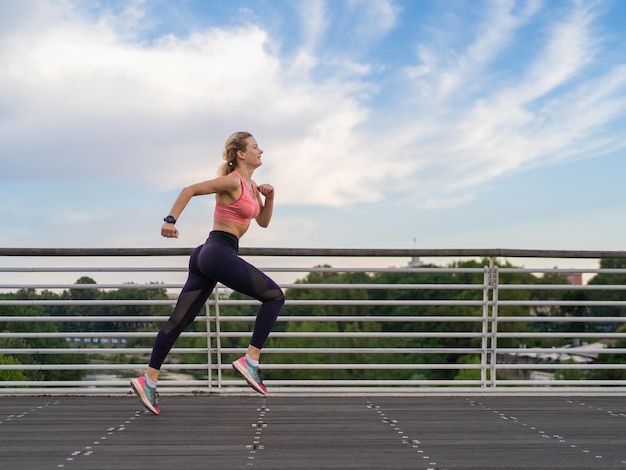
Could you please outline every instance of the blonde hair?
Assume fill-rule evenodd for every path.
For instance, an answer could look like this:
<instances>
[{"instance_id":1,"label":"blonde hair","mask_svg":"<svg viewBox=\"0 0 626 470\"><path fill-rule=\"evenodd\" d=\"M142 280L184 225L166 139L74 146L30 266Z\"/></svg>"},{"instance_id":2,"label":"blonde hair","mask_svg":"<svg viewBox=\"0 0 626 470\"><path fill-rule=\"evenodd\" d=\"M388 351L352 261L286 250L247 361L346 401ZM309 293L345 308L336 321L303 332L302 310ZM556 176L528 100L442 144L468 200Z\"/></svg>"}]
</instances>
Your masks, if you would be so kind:
<instances>
[{"instance_id":1,"label":"blonde hair","mask_svg":"<svg viewBox=\"0 0 626 470\"><path fill-rule=\"evenodd\" d=\"M223 159L226 161L220 166L219 173L220 176L225 176L235 170L237 165L237 151L245 152L247 148L248 143L246 139L253 137L251 133L244 131L239 131L230 135L226 141L223 153Z\"/></svg>"}]
</instances>

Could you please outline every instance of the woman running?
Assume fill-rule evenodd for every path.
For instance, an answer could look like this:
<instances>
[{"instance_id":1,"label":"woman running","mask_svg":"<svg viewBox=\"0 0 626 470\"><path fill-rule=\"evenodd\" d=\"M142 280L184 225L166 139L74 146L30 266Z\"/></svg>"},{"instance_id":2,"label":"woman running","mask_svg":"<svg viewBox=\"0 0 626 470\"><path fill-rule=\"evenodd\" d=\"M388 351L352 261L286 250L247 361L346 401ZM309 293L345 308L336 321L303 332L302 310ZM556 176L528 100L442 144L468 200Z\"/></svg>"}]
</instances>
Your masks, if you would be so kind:
<instances>
[{"instance_id":1,"label":"woman running","mask_svg":"<svg viewBox=\"0 0 626 470\"><path fill-rule=\"evenodd\" d=\"M257 185L252 179L253 172L262 164L261 157L263 153L253 136L247 132L236 132L227 139L223 155L225 161L220 168L218 177L183 188L173 205L161 229L161 235L168 238L177 238L179 233L174 225L193 196L216 194L213 229L205 243L194 250L190 257L188 277L170 317L156 336L149 365L143 376L131 380L131 386L144 406L155 415L161 413L155 401L157 383L161 366L179 336L195 319L218 282L234 290L259 300L262 304L259 308L252 335L246 354L231 364L233 368L259 393L266 394L267 390L260 377L259 361L262 348L272 329L285 300L283 292L277 284L262 272L238 256L239 239L246 233L253 218L262 227L268 227L273 212L274 188L268 184Z\"/></svg>"}]
</instances>

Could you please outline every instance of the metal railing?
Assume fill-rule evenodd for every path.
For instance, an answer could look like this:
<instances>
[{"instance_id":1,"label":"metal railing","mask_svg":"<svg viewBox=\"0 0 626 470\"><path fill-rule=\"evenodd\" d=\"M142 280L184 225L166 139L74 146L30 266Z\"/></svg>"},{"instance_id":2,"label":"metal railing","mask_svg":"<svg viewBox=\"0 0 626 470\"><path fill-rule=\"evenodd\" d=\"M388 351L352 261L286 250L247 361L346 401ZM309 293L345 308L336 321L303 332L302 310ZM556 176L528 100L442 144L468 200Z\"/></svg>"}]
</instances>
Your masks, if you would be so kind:
<instances>
[{"instance_id":1,"label":"metal railing","mask_svg":"<svg viewBox=\"0 0 626 470\"><path fill-rule=\"evenodd\" d=\"M287 294L286 304L262 356L266 384L273 393L376 393L380 394L535 393L623 394L626 390L626 349L625 312L626 269L597 267L599 260L624 260L626 252L522 250L386 250L241 248L240 254L277 279ZM153 337L170 312L186 275L186 258L192 249L0 249L0 394L106 394L127 392L129 378L143 372L149 357ZM245 351L259 303L235 294L219 284L205 309L170 352L159 383L160 393L237 393L248 389L232 372L230 362ZM572 275L587 279L602 275L603 283L572 283L563 280ZM562 268L546 267L558 259L575 267ZM534 263L535 267L515 267L510 260ZM541 283L548 276L559 276L559 282ZM105 277L107 282L92 283L90 276ZM414 263L421 258L435 260L427 264ZM388 267L390 261L400 262L402 267ZM269 260L279 266L262 266ZM441 266L448 259L456 262Z\"/></svg>"}]
</instances>

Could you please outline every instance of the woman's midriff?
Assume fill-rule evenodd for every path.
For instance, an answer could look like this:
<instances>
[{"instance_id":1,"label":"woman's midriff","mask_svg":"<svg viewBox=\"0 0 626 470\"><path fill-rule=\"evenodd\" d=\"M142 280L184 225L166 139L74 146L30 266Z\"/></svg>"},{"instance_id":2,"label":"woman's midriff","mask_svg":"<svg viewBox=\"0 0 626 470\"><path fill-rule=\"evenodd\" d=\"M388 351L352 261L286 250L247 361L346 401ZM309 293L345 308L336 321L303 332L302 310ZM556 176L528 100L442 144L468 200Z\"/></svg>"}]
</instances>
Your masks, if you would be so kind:
<instances>
[{"instance_id":1,"label":"woman's midriff","mask_svg":"<svg viewBox=\"0 0 626 470\"><path fill-rule=\"evenodd\" d=\"M225 221L217 219L214 219L213 230L225 231L234 235L239 239L248 231L249 225L245 225L234 222Z\"/></svg>"}]
</instances>

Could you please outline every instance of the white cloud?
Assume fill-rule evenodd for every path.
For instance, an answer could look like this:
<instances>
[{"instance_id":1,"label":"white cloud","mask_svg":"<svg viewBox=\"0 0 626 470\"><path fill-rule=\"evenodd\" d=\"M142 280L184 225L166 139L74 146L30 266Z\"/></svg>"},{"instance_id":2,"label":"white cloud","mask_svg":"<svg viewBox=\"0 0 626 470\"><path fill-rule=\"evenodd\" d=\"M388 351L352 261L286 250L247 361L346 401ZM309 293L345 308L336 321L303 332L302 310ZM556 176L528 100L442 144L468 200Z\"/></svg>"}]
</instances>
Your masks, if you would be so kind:
<instances>
[{"instance_id":1,"label":"white cloud","mask_svg":"<svg viewBox=\"0 0 626 470\"><path fill-rule=\"evenodd\" d=\"M327 14L326 5L323 0L310 0L298 4L302 32L304 37L303 41L305 49L312 51L317 47L318 43L323 36L327 28Z\"/></svg>"},{"instance_id":2,"label":"white cloud","mask_svg":"<svg viewBox=\"0 0 626 470\"><path fill-rule=\"evenodd\" d=\"M625 88L622 64L611 65L608 72L591 67L601 50L599 39L593 35L595 17L588 5L574 4L568 14L548 20L545 24L548 40L540 44L525 61L514 61L508 74L506 67L494 68L512 46L523 49L526 45L517 43L521 28L529 28L528 22L539 14L537 3L529 3L527 8L519 11L517 2L499 2L487 21L474 32L475 40L451 54L444 43L419 44L419 64L406 70L414 99L409 110L405 110L415 129L428 128L433 134L425 138L423 131L408 143L402 167L411 171L411 178L423 184L415 199L422 200L428 195L426 206L444 206L471 200L473 188L506 173L563 160L596 156L602 151L624 147L623 139L618 135L598 134L601 127L624 116L623 99ZM469 193L457 198L454 193L463 189ZM397 134L407 140L408 128Z\"/></svg>"},{"instance_id":3,"label":"white cloud","mask_svg":"<svg viewBox=\"0 0 626 470\"><path fill-rule=\"evenodd\" d=\"M520 87L524 98L529 101L543 96L566 84L584 69L592 60L597 46L596 41L592 35L592 24L594 17L587 9L578 7L561 21L556 21L541 55L530 68L523 79L524 87Z\"/></svg>"},{"instance_id":4,"label":"white cloud","mask_svg":"<svg viewBox=\"0 0 626 470\"><path fill-rule=\"evenodd\" d=\"M350 10L351 14L357 16L355 32L360 41L372 42L385 35L396 26L399 14L401 10L394 1L388 0L348 0L347 4Z\"/></svg>"},{"instance_id":5,"label":"white cloud","mask_svg":"<svg viewBox=\"0 0 626 470\"><path fill-rule=\"evenodd\" d=\"M4 67L2 89L12 91L0 98L4 104L12 104L11 117L0 130L8 158L5 162L12 168L11 178L34 178L109 179L172 188L202 178L211 178L220 162L221 144L233 129L246 128L254 132L262 145L271 144L266 160L272 176L281 180L282 190L291 201L332 205L361 200L350 179L350 167L359 157L346 154L355 144L351 131L368 113L351 97L360 87L358 82L329 80L316 84L298 71L293 72L267 49L268 39L266 32L254 26L229 30L213 29L184 38L166 36L149 45L125 40L110 26L114 21L94 21L72 12L56 22L46 23L36 31L17 30L3 42ZM305 192L295 172L314 178Z\"/></svg>"},{"instance_id":6,"label":"white cloud","mask_svg":"<svg viewBox=\"0 0 626 470\"><path fill-rule=\"evenodd\" d=\"M541 15L540 2L494 2L485 20L469 33L475 38L461 46L441 42L446 32L431 35L433 42L400 46L419 51L418 61L405 69L405 86L392 102L374 110L369 100L381 85L371 76L375 60L337 61L342 56L321 48L331 17L329 2L300 3L304 38L291 58L280 57L276 38L260 25L198 29L186 37L167 35L147 42L140 33L146 19L142 2L131 3L125 11L94 16L70 2L39 2L34 12L13 10L0 37L0 146L3 155L0 178L15 180L53 179L86 182L94 180L170 189L215 175L225 137L237 129L251 130L267 153L257 178L277 185L280 202L341 206L378 201L390 193L407 195L426 207L446 207L472 200L472 188L502 174L537 164L620 147L619 137L598 133L598 127L624 117L625 72L622 63L597 72L589 82L580 79L602 50L593 33L594 15L587 5L574 6L571 14L546 22L548 42L535 49L528 65L515 63L520 75L494 72L497 65L520 38L520 31ZM400 10L395 3L351 0L347 5L355 12L354 34L369 33L372 41L391 33L397 25ZM322 57L327 68L321 78L315 73Z\"/></svg>"}]
</instances>

